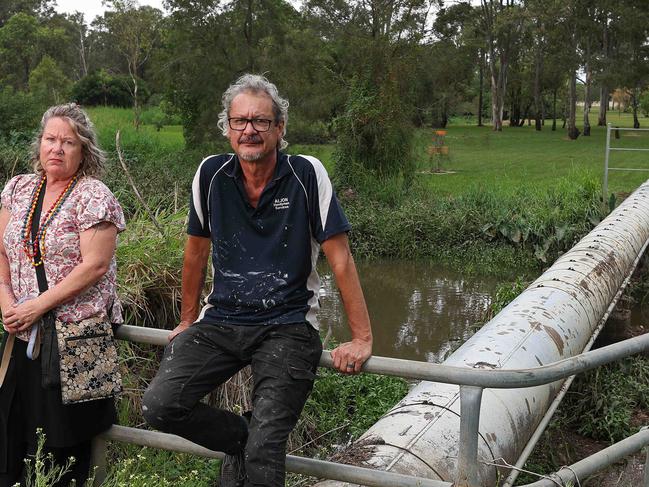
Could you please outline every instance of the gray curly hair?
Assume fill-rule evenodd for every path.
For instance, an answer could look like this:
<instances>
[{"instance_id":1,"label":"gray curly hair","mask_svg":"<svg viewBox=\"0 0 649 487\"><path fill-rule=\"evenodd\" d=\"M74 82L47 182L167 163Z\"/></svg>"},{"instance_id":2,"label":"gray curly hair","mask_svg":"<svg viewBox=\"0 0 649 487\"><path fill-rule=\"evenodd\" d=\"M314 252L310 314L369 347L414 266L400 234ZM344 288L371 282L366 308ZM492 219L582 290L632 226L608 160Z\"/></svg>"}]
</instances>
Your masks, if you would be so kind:
<instances>
[{"instance_id":1,"label":"gray curly hair","mask_svg":"<svg viewBox=\"0 0 649 487\"><path fill-rule=\"evenodd\" d=\"M105 152L101 150L99 146L95 129L86 112L74 103L53 106L48 108L41 119L40 128L32 143L32 165L35 172L41 176L43 173L43 168L39 157L40 153L41 141L47 122L52 118L61 118L67 121L82 143L82 159L78 174L87 176L100 177L103 172L106 156Z\"/></svg>"},{"instance_id":2,"label":"gray curly hair","mask_svg":"<svg viewBox=\"0 0 649 487\"><path fill-rule=\"evenodd\" d=\"M221 130L223 135L227 137L229 127L228 122L229 112L233 99L238 95L245 92L257 94L258 93L265 93L271 98L273 106L273 112L276 124L283 122L283 130L278 144L280 149L286 148L289 144L284 138L286 134L286 129L288 121L288 112L289 102L280 96L276 86L265 77L260 75L249 74L245 74L232 83L222 96L222 103L223 109L219 114L219 118L217 125Z\"/></svg>"}]
</instances>

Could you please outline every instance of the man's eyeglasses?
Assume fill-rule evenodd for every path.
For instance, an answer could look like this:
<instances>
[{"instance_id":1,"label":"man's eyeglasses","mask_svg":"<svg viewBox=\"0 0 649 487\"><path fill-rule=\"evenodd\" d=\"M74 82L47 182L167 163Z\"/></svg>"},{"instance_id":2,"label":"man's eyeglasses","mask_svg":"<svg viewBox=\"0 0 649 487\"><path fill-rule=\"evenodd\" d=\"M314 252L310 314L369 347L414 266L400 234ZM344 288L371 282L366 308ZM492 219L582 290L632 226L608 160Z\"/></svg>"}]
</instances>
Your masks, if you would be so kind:
<instances>
[{"instance_id":1,"label":"man's eyeglasses","mask_svg":"<svg viewBox=\"0 0 649 487\"><path fill-rule=\"evenodd\" d=\"M238 131L244 131L249 123L251 123L253 128L258 132L265 132L269 130L273 121L268 119L263 119L233 118L228 118L229 127L233 130Z\"/></svg>"}]
</instances>

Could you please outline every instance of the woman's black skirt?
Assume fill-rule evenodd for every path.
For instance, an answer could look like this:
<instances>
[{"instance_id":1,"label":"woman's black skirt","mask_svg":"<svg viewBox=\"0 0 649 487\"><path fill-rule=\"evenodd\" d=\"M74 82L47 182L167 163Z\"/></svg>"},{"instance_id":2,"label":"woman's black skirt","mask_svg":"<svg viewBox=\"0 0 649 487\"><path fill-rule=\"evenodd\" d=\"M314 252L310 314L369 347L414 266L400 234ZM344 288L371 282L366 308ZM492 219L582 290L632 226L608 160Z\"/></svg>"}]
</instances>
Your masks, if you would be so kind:
<instances>
[{"instance_id":1,"label":"woman's black skirt","mask_svg":"<svg viewBox=\"0 0 649 487\"><path fill-rule=\"evenodd\" d=\"M4 384L0 390L0 472L6 472L8 459L11 454L12 446L24 444L35 445L37 441L36 430L41 428L46 438L46 445L51 448L70 447L86 441L109 428L116 420L116 413L113 399L98 400L69 405L62 405L60 388L44 389L41 385L41 359L31 360L26 356L27 343L16 338L14 345L11 361ZM4 347L4 341L0 350L0 358Z\"/></svg>"}]
</instances>

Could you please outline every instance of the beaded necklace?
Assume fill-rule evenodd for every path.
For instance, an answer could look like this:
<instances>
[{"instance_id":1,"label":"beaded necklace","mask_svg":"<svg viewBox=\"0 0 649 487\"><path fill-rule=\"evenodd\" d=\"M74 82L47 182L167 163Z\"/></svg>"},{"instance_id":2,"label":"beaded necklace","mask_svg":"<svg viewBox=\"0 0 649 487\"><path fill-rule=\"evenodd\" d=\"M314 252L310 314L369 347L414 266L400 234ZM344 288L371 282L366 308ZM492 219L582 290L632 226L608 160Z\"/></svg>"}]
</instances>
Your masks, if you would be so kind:
<instances>
[{"instance_id":1,"label":"beaded necklace","mask_svg":"<svg viewBox=\"0 0 649 487\"><path fill-rule=\"evenodd\" d=\"M38 266L42 264L46 254L45 239L47 228L58 212L78 181L78 175L75 175L59 195L46 214L43 222L38 228L38 230L32 239L32 227L34 215L39 198L41 192L46 185L46 176L43 176L33 190L31 198L30 208L25 217L21 233L21 237L24 251L31 261L34 267ZM40 259L38 257L40 249Z\"/></svg>"}]
</instances>

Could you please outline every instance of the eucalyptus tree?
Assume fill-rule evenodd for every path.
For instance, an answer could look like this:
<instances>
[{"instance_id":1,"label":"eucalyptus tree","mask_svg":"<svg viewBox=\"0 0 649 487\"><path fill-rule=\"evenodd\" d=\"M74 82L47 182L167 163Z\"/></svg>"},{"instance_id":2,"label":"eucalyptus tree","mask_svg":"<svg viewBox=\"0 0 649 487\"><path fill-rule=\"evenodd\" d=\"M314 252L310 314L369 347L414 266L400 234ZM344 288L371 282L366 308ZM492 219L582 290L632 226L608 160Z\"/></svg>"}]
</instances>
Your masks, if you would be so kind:
<instances>
[{"instance_id":1,"label":"eucalyptus tree","mask_svg":"<svg viewBox=\"0 0 649 487\"><path fill-rule=\"evenodd\" d=\"M445 127L450 115L459 104L469 98L470 88L476 75L475 68L480 62L480 50L482 38L476 30L478 11L467 2L461 2L441 9L437 12L432 28L433 39L420 44L417 56L419 63L413 63L413 78L411 82L416 112L431 113L433 126Z\"/></svg>"},{"instance_id":2,"label":"eucalyptus tree","mask_svg":"<svg viewBox=\"0 0 649 487\"><path fill-rule=\"evenodd\" d=\"M533 96L535 128L538 132L542 129L544 114L544 106L543 93L547 90L552 90L554 99L552 106L556 106L556 85L553 81L554 77L562 78L561 74L556 69L559 65L558 54L564 50L563 46L557 42L557 14L563 1L559 0L525 0L524 4L527 23L532 47ZM551 76L546 76L547 71Z\"/></svg>"},{"instance_id":3,"label":"eucalyptus tree","mask_svg":"<svg viewBox=\"0 0 649 487\"><path fill-rule=\"evenodd\" d=\"M480 0L482 30L485 37L485 42L491 78L492 117L493 131L502 131L503 114L507 87L507 79L509 68L513 60L513 54L516 49L516 45L523 28L523 15L522 2L518 0Z\"/></svg>"},{"instance_id":4,"label":"eucalyptus tree","mask_svg":"<svg viewBox=\"0 0 649 487\"><path fill-rule=\"evenodd\" d=\"M133 98L134 124L137 130L141 122L140 80L145 66L158 44L163 17L162 11L149 6L138 6L136 0L110 0L106 5L110 8L93 25L105 33L106 38L122 57L126 64L128 74L131 80L130 90Z\"/></svg>"}]
</instances>

